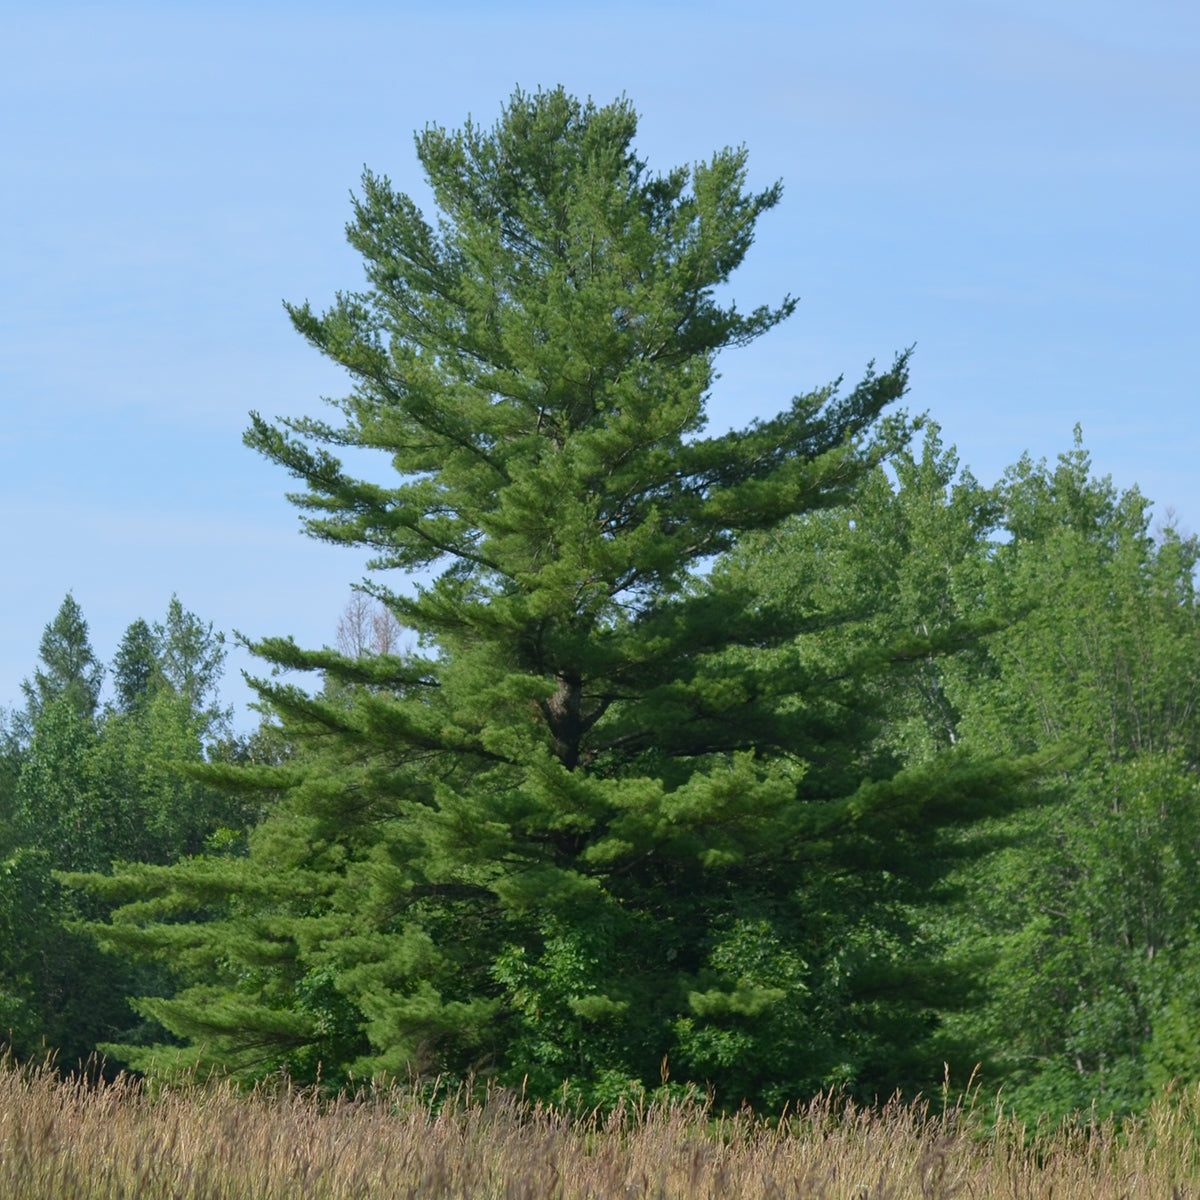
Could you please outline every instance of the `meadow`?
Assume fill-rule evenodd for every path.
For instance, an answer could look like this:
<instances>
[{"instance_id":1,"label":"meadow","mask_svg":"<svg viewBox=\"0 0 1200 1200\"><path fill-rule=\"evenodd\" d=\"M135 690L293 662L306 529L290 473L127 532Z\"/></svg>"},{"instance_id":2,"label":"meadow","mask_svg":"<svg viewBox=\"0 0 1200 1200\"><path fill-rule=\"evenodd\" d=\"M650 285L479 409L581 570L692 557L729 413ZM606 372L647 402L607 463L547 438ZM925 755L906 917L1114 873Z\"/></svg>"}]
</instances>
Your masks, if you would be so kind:
<instances>
[{"instance_id":1,"label":"meadow","mask_svg":"<svg viewBox=\"0 0 1200 1200\"><path fill-rule=\"evenodd\" d=\"M1136 1121L1082 1120L1030 1130L976 1098L936 1114L926 1104L863 1107L826 1095L775 1121L765 1121L750 1113L716 1118L699 1102L653 1106L579 1120L500 1092L431 1107L410 1090L396 1088L328 1098L284 1085L242 1094L224 1083L150 1091L126 1076L106 1085L8 1066L0 1072L0 1200L551 1200L886 1200L1010 1197L1021 1200L1200 1197L1200 1089L1170 1090Z\"/></svg>"}]
</instances>

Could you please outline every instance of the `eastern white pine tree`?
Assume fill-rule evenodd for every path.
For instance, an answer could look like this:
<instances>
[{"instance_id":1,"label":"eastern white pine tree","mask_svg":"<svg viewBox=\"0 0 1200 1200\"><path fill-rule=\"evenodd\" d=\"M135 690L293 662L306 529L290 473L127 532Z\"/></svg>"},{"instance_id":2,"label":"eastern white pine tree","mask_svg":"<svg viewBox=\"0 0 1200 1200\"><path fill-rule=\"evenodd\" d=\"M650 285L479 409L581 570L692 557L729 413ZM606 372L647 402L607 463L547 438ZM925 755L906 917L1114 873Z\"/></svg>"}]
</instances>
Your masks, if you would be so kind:
<instances>
[{"instance_id":1,"label":"eastern white pine tree","mask_svg":"<svg viewBox=\"0 0 1200 1200\"><path fill-rule=\"evenodd\" d=\"M311 535L375 551L374 591L423 648L414 654L354 656L267 639L256 651L276 666L323 671L337 686L316 697L280 682L259 685L299 756L278 769L212 771L232 787L274 790L279 807L255 834L249 859L139 869L92 886L137 900L103 933L109 943L174 959L197 981L189 993L143 1006L210 1059L250 1074L282 1064L299 1073L491 1070L548 1095L569 1078L592 1099L658 1076L666 1054L677 1077L716 1081L727 1099L819 1084L871 1053L878 1030L854 1033L828 981L853 975L855 947L838 944L838 878L887 869L889 836L957 810L981 779L947 771L905 775L870 753L873 715L855 678L832 670L817 633L829 616L762 600L737 571L705 572L742 534L845 499L905 432L880 416L906 389L905 355L843 396L830 387L796 397L777 417L708 437L705 408L719 351L751 342L792 312L793 300L743 313L718 294L749 249L757 220L780 200L779 186L747 192L745 151L721 150L707 162L657 175L633 151L637 116L626 101L599 108L557 91L515 95L494 128L426 129L416 146L439 210L433 222L384 178L366 174L347 236L366 261L367 285L320 315L305 304L290 309L296 329L354 380L331 420L254 421L248 443L296 475ZM336 457L340 446L381 451L379 478L355 478ZM887 660L883 646L854 666L860 675Z\"/></svg>"}]
</instances>

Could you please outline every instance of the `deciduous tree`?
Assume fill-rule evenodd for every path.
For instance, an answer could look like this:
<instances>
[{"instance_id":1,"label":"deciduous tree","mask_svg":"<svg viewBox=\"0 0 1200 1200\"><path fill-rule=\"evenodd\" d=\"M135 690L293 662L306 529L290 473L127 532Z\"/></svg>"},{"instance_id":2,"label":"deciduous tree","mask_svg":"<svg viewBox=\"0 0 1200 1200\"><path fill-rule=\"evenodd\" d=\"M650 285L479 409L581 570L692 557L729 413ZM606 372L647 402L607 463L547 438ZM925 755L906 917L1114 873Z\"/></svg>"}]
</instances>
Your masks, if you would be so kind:
<instances>
[{"instance_id":1,"label":"deciduous tree","mask_svg":"<svg viewBox=\"0 0 1200 1200\"><path fill-rule=\"evenodd\" d=\"M986 1071L1030 1117L1098 1104L1106 1110L1135 1111L1172 1075L1197 1076L1184 1060L1200 1029L1196 995L1200 893L1193 868L1200 849L1200 792L1197 785L1200 616L1194 581L1200 545L1169 526L1152 536L1148 501L1134 489L1120 493L1108 478L1096 478L1077 434L1076 446L1051 465L1025 458L1009 470L997 491L1002 531L977 579L977 604L1001 623L974 675L952 680L962 740L992 753L1017 754L1058 746L1058 760L1043 781L1043 802L982 832L1005 848L969 869L958 882L968 898L959 919L958 942L992 960L980 986L981 1006L950 1021L984 1062Z\"/></svg>"},{"instance_id":2,"label":"deciduous tree","mask_svg":"<svg viewBox=\"0 0 1200 1200\"><path fill-rule=\"evenodd\" d=\"M242 835L248 816L236 797L204 786L186 775L186 766L204 761L217 707L214 689L221 659L212 631L173 599L165 626L134 621L124 637L114 663L117 706L97 710L101 667L88 641L86 620L70 595L42 638L41 665L26 689L29 705L22 740L5 728L0 746L0 797L3 820L0 865L0 1015L10 1048L21 1057L54 1052L66 1067L94 1052L98 1042L138 1036L144 1024L127 1005L127 997L167 985L159 969L128 965L101 953L76 924L107 915L105 902L61 887L56 871L108 871L116 859L164 863L204 850L210 835L231 828L225 843Z\"/></svg>"}]
</instances>

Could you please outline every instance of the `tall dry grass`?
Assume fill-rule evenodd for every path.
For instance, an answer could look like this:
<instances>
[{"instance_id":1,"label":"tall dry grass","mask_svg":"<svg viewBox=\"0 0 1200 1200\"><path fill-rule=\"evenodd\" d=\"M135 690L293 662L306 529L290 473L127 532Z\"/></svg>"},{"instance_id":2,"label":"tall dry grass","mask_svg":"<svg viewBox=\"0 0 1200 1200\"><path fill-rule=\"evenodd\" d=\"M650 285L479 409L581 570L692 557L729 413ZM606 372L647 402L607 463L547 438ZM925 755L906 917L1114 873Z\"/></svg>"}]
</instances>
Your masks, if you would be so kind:
<instances>
[{"instance_id":1,"label":"tall dry grass","mask_svg":"<svg viewBox=\"0 0 1200 1200\"><path fill-rule=\"evenodd\" d=\"M1193 1197L1200 1195L1200 1090L1165 1096L1142 1121L1118 1126L1111 1122L1033 1131L959 1107L940 1117L895 1102L875 1111L825 1097L772 1126L747 1115L713 1120L700 1105L665 1106L583 1123L524 1104L517 1097L495 1092L479 1103L448 1104L436 1113L402 1089L329 1101L289 1089L242 1095L223 1085L148 1092L127 1079L99 1086L10 1067L0 1070L0 1200L281 1200L286 1197L319 1200L593 1200L676 1197L697 1200L820 1198L827 1200L974 1197L1044 1200Z\"/></svg>"}]
</instances>

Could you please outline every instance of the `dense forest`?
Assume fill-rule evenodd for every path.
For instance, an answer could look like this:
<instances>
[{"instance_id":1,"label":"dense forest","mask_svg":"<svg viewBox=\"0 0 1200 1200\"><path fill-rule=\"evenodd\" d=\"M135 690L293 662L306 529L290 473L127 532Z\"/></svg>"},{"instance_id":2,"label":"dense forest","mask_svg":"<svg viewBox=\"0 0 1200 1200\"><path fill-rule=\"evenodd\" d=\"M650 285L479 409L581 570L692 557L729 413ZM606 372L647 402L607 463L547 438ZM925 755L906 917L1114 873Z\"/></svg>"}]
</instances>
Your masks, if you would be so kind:
<instances>
[{"instance_id":1,"label":"dense forest","mask_svg":"<svg viewBox=\"0 0 1200 1200\"><path fill-rule=\"evenodd\" d=\"M908 352L847 390L836 384L796 396L780 415L724 435L704 433L718 353L750 342L792 314L792 299L744 313L718 299L781 190L747 193L744 150L655 176L632 150L637 120L626 102L600 108L557 91L515 95L494 129L425 130L416 146L440 214L433 224L384 178L366 174L347 233L366 264L367 290L342 294L327 312L290 308L297 331L353 379L334 420L253 421L247 443L296 476L309 534L377 555L330 646L306 650L284 636L259 642L261 728L236 737L218 698L223 639L175 599L162 622L133 621L105 675L72 595L49 624L0 748L0 1022L19 1058L55 1051L64 1066L95 1050L152 1075L211 1067L248 1081L278 1072L339 1087L352 1077L489 1078L564 1103L600 1107L647 1090L709 1089L720 1106L771 1109L835 1086L865 1100L978 1076L1026 1114L1140 1110L1173 1078L1200 1079L1200 845L1197 542L1168 523L1152 530L1148 501L1095 476L1080 436L1053 464L1022 459L990 487L963 471L934 423L896 409L908 387ZM354 478L337 454L379 450L379 480Z\"/></svg>"}]
</instances>

